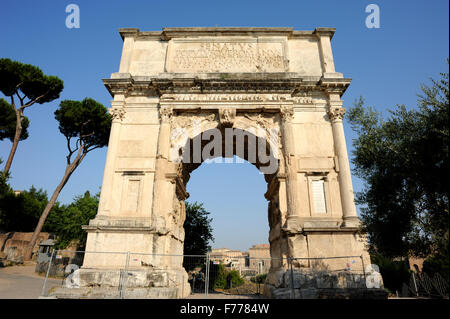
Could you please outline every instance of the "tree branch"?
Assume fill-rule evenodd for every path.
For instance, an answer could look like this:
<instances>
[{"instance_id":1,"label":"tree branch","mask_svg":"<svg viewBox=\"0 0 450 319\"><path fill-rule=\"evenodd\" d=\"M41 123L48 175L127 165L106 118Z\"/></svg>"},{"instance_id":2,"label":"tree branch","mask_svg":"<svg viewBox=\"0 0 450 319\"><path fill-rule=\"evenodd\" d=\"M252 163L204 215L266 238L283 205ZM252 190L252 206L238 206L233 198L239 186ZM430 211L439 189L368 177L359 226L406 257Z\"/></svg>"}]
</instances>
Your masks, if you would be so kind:
<instances>
[{"instance_id":1,"label":"tree branch","mask_svg":"<svg viewBox=\"0 0 450 319\"><path fill-rule=\"evenodd\" d=\"M17 108L16 108L14 100L13 95L10 96L11 100L11 104L13 107L16 112L17 110Z\"/></svg>"},{"instance_id":2,"label":"tree branch","mask_svg":"<svg viewBox=\"0 0 450 319\"><path fill-rule=\"evenodd\" d=\"M24 97L21 97L19 94L18 90L16 90L15 93L17 96L21 104L22 107L23 103Z\"/></svg>"},{"instance_id":3,"label":"tree branch","mask_svg":"<svg viewBox=\"0 0 450 319\"><path fill-rule=\"evenodd\" d=\"M95 131L91 133L86 135L80 135L80 139L81 139L91 136L95 134Z\"/></svg>"},{"instance_id":4,"label":"tree branch","mask_svg":"<svg viewBox=\"0 0 450 319\"><path fill-rule=\"evenodd\" d=\"M21 106L21 109L24 109L32 105L37 102L42 98L47 95L50 91L49 89L47 92L37 97L33 100L28 101L27 103Z\"/></svg>"},{"instance_id":5,"label":"tree branch","mask_svg":"<svg viewBox=\"0 0 450 319\"><path fill-rule=\"evenodd\" d=\"M70 141L70 137L67 137L66 135L67 145L67 146L69 153L66 158L67 158L67 162L68 166L70 164L70 160L72 155L78 148L74 149L73 151L71 148Z\"/></svg>"},{"instance_id":6,"label":"tree branch","mask_svg":"<svg viewBox=\"0 0 450 319\"><path fill-rule=\"evenodd\" d=\"M103 146L98 145L94 147L93 147L89 149L88 147L86 153L86 154L91 151L98 148L101 148Z\"/></svg>"}]
</instances>

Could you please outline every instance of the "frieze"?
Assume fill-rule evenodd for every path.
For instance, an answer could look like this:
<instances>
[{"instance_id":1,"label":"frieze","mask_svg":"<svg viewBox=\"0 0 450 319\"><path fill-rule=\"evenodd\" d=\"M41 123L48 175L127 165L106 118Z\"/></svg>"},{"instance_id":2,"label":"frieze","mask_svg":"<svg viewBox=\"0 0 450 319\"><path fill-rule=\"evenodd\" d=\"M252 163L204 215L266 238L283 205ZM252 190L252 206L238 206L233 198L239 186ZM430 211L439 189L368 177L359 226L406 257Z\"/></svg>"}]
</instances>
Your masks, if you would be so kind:
<instances>
[{"instance_id":1,"label":"frieze","mask_svg":"<svg viewBox=\"0 0 450 319\"><path fill-rule=\"evenodd\" d=\"M268 102L272 101L276 102L281 101L287 101L291 100L298 101L306 101L313 98L309 97L296 97L292 98L289 94L227 94L165 94L161 96L161 101L192 101L199 102L203 101L214 102L216 101L221 102L227 101L234 102Z\"/></svg>"},{"instance_id":2,"label":"frieze","mask_svg":"<svg viewBox=\"0 0 450 319\"><path fill-rule=\"evenodd\" d=\"M295 104L314 104L313 99L311 96L307 96L303 97L293 97L292 100L293 100Z\"/></svg>"},{"instance_id":3,"label":"frieze","mask_svg":"<svg viewBox=\"0 0 450 319\"><path fill-rule=\"evenodd\" d=\"M195 123L210 122L215 121L216 115L216 113L198 113L194 114L189 112L187 113L179 113L172 117L171 122L171 126L172 130L179 128L186 128L191 127L195 125Z\"/></svg>"}]
</instances>

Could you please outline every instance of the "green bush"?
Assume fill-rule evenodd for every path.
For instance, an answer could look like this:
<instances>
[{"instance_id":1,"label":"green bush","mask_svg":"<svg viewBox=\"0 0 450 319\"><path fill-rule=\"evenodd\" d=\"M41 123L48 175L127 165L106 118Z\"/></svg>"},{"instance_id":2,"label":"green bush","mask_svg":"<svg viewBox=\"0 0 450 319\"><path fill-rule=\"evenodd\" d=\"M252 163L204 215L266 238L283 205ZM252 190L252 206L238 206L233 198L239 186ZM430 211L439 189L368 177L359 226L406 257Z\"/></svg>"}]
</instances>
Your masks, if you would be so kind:
<instances>
[{"instance_id":1,"label":"green bush","mask_svg":"<svg viewBox=\"0 0 450 319\"><path fill-rule=\"evenodd\" d=\"M371 257L372 264L377 264L380 270L380 273L383 279L384 287L390 291L394 293L396 290L401 291L403 283L408 283L410 278L410 273L408 263L404 261L395 261L389 258L385 257L377 253L373 253Z\"/></svg>"},{"instance_id":2,"label":"green bush","mask_svg":"<svg viewBox=\"0 0 450 319\"><path fill-rule=\"evenodd\" d=\"M434 276L434 274L438 273L445 278L449 279L449 272L450 274L449 265L449 257L448 252L443 252L445 253L439 253L435 255L428 257L424 262L422 271L426 273L430 276Z\"/></svg>"},{"instance_id":3,"label":"green bush","mask_svg":"<svg viewBox=\"0 0 450 319\"><path fill-rule=\"evenodd\" d=\"M228 284L231 280L232 287L236 287L240 286L244 283L244 279L239 275L238 271L234 270L227 270L224 264L215 264L212 262L210 262L209 281L209 287L213 289L227 289L231 288ZM203 267L202 271L206 273L206 269Z\"/></svg>"},{"instance_id":4,"label":"green bush","mask_svg":"<svg viewBox=\"0 0 450 319\"><path fill-rule=\"evenodd\" d=\"M227 276L225 266L222 264L218 264L220 265L214 265L217 270L215 272L216 274L213 286L215 290L217 288L220 289L225 289L227 284L226 277ZM211 273L211 267L210 269L210 275Z\"/></svg>"},{"instance_id":5,"label":"green bush","mask_svg":"<svg viewBox=\"0 0 450 319\"><path fill-rule=\"evenodd\" d=\"M267 274L259 274L261 275L256 275L258 276L251 277L250 281L254 283L260 284L264 283L267 277Z\"/></svg>"},{"instance_id":6,"label":"green bush","mask_svg":"<svg viewBox=\"0 0 450 319\"><path fill-rule=\"evenodd\" d=\"M238 287L244 284L244 279L240 276L238 271L234 270L230 270L232 271L228 271L227 278L227 289L234 287ZM229 284L230 282L232 287L229 286Z\"/></svg>"}]
</instances>

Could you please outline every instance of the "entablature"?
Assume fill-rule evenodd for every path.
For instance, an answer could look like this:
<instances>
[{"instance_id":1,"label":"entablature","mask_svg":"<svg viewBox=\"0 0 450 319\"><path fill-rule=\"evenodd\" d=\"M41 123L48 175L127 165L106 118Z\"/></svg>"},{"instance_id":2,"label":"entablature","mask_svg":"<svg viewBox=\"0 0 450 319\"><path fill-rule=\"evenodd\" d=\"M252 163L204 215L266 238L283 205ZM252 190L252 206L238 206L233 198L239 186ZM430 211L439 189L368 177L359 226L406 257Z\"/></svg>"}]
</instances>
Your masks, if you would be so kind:
<instances>
[{"instance_id":1,"label":"entablature","mask_svg":"<svg viewBox=\"0 0 450 319\"><path fill-rule=\"evenodd\" d=\"M103 79L104 84L112 96L119 94L127 96L168 96L178 94L189 94L193 97L208 94L212 97L217 97L221 94L227 94L229 97L221 96L222 101L239 101L239 94L254 95L254 101L259 102L270 94L286 95L300 99L311 95L315 92L324 92L342 95L352 80L348 78L327 78L315 76L302 76L298 74L286 72L287 73L211 73L193 76L189 74L162 74L156 77L134 76L127 73L114 73L110 79Z\"/></svg>"}]
</instances>

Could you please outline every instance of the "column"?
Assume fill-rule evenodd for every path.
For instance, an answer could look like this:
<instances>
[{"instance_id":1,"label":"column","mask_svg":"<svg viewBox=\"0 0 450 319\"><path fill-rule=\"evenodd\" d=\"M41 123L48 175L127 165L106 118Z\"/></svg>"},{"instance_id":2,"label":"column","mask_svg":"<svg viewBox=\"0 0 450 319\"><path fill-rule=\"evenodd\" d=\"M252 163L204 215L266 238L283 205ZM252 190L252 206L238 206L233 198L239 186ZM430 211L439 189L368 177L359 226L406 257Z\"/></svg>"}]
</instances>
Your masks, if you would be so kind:
<instances>
[{"instance_id":1,"label":"column","mask_svg":"<svg viewBox=\"0 0 450 319\"><path fill-rule=\"evenodd\" d=\"M124 110L125 99L124 95L116 94L113 101L111 103L112 107L109 111L112 117L112 122L109 140L106 160L101 191L98 214L96 218L111 214L111 193L114 175L114 168L117 155L117 150L120 139L120 133L122 125L122 121L125 115L125 108Z\"/></svg>"},{"instance_id":2,"label":"column","mask_svg":"<svg viewBox=\"0 0 450 319\"><path fill-rule=\"evenodd\" d=\"M343 119L345 112L345 108L342 108L342 102L337 94L330 94L330 107L327 113L332 123L334 147L335 153L338 159L338 164L339 168L338 177L344 222L343 227L354 227L358 225L359 221L356 213L356 209L354 201L354 195L352 186L351 173L349 163L343 126Z\"/></svg>"},{"instance_id":3,"label":"column","mask_svg":"<svg viewBox=\"0 0 450 319\"><path fill-rule=\"evenodd\" d=\"M170 139L170 125L171 127L170 121L172 117L173 113L173 108L165 106L160 108L160 112L161 122L159 134L158 139L157 154L157 158L163 158L167 160L169 159Z\"/></svg>"},{"instance_id":4,"label":"column","mask_svg":"<svg viewBox=\"0 0 450 319\"><path fill-rule=\"evenodd\" d=\"M173 112L172 108L168 107L160 107L160 116L161 120L158 139L156 160L155 167L155 180L154 187L153 210L152 216L165 218L167 211L167 204L172 205L172 199L168 200L164 200L168 195L168 187L171 183L167 180L166 176L169 156L170 142L170 122Z\"/></svg>"},{"instance_id":5,"label":"column","mask_svg":"<svg viewBox=\"0 0 450 319\"><path fill-rule=\"evenodd\" d=\"M286 231L295 233L301 231L300 214L301 216L299 201L299 193L297 177L297 166L295 154L295 143L292 122L294 111L292 106L282 106L280 110L281 120L282 141L284 152L283 152L285 163L286 182L287 206L287 217L285 226L283 227Z\"/></svg>"},{"instance_id":6,"label":"column","mask_svg":"<svg viewBox=\"0 0 450 319\"><path fill-rule=\"evenodd\" d=\"M158 237L155 237L156 243L153 244L157 249L156 253L167 254L170 247L170 242L169 225L167 222L168 217L173 205L174 186L166 176L168 171L169 161L168 163L170 144L170 123L173 113L172 107L160 107L160 119L161 119L158 139L155 169L152 217L152 224L160 233ZM160 260L160 266L171 267L170 257L164 256Z\"/></svg>"}]
</instances>

